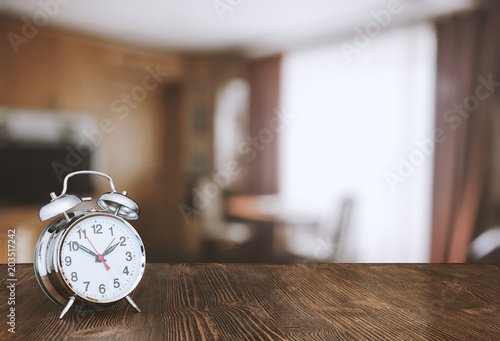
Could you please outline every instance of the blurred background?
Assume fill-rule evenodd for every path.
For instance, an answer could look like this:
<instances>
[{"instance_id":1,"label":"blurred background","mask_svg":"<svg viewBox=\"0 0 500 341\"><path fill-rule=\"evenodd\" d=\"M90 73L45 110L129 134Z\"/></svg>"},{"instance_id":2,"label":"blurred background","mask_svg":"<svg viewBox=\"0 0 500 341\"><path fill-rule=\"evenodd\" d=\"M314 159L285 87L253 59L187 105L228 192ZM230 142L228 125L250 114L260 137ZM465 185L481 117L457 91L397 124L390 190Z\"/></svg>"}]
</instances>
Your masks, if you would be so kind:
<instances>
[{"instance_id":1,"label":"blurred background","mask_svg":"<svg viewBox=\"0 0 500 341\"><path fill-rule=\"evenodd\" d=\"M95 0L1 0L0 9L0 262L7 262L7 229L16 229L17 262L31 262L36 240L46 225L38 220L38 210L50 200L49 192L61 193L63 176L73 171L87 169L109 173L119 191L126 190L141 208L141 218L132 223L143 238L149 262L499 262L500 256L500 147L500 44L500 10L494 1L450 0L364 0L347 2L338 0L204 0L99 1ZM104 179L82 176L71 179L68 191L96 198L110 187Z\"/></svg>"}]
</instances>

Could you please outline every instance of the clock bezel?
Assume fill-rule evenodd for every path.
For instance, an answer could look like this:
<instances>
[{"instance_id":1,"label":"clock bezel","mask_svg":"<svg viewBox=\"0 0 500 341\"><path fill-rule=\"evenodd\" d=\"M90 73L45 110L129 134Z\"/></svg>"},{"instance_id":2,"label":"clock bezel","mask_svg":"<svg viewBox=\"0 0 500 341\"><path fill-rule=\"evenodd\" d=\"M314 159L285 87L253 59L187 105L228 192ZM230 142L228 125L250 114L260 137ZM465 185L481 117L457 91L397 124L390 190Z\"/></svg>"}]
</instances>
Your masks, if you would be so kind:
<instances>
[{"instance_id":1,"label":"clock bezel","mask_svg":"<svg viewBox=\"0 0 500 341\"><path fill-rule=\"evenodd\" d=\"M65 285L67 289L77 297L91 303L102 304L108 304L116 302L128 296L137 286L140 282L144 274L146 261L144 244L138 233L132 225L122 218L115 215L104 212L90 212L79 217L74 221L69 222L68 225L62 235L57 246L56 261L57 271L61 280ZM129 289L120 293L119 295L109 298L101 299L97 299L86 296L71 287L63 274L63 269L61 253L64 243L69 232L84 220L91 219L102 216L116 220L127 226L132 234L130 237L135 237L139 243L140 249L140 272L136 279Z\"/></svg>"}]
</instances>

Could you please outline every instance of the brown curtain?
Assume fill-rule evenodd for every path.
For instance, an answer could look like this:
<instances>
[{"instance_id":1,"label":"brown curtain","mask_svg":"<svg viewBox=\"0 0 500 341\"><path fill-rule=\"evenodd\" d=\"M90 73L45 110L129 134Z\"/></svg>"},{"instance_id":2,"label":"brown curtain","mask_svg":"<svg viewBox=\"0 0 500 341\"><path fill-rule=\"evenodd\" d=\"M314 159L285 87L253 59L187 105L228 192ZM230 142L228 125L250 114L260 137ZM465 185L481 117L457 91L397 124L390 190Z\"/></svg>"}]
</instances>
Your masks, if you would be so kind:
<instances>
[{"instance_id":1,"label":"brown curtain","mask_svg":"<svg viewBox=\"0 0 500 341\"><path fill-rule=\"evenodd\" d=\"M250 62L248 68L248 77L250 89L250 104L249 109L250 113L249 132L252 142L252 152L248 155L251 160L249 166L249 177L248 181L249 185L247 192L253 194L278 193L279 152L279 132L275 127L275 119L278 114L280 106L280 83L281 55L260 59Z\"/></svg>"},{"instance_id":2,"label":"brown curtain","mask_svg":"<svg viewBox=\"0 0 500 341\"><path fill-rule=\"evenodd\" d=\"M467 249L473 235L484 191L489 159L491 139L491 121L494 99L500 92L499 64L500 60L500 10L489 9L455 16L437 24L438 49L437 60L436 142L433 203L433 222L431 262L465 262L467 253Z\"/></svg>"}]
</instances>

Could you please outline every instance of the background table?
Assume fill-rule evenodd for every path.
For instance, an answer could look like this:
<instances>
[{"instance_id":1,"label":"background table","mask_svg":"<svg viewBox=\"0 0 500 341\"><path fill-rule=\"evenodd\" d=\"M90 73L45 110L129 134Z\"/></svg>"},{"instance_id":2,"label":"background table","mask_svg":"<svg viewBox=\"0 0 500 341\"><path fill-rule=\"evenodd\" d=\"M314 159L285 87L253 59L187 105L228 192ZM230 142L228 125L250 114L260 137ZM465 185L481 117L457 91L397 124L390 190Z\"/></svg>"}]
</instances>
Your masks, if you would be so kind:
<instances>
[{"instance_id":1,"label":"background table","mask_svg":"<svg viewBox=\"0 0 500 341\"><path fill-rule=\"evenodd\" d=\"M334 340L500 340L500 266L491 265L429 264L302 264L280 265L236 264L147 264L144 278L132 296L143 311L137 314L124 300L100 313L85 314L70 312L60 321L58 316L62 308L45 297L35 278L32 264L17 264L16 269L16 335L7 332L7 265L0 265L0 276L2 280L0 308L0 339L41 340L71 339L108 340L300 340L311 339Z\"/></svg>"},{"instance_id":2,"label":"background table","mask_svg":"<svg viewBox=\"0 0 500 341\"><path fill-rule=\"evenodd\" d=\"M318 233L317 238L325 237L319 234L320 224L317 217L296 212L285 209L283 199L277 194L268 194L264 195L229 195L225 198L224 205L225 220L231 222L238 222L252 226L253 230L252 243L254 244L245 255L239 259L243 262L282 263L302 262L296 257L291 255L289 250L286 236L291 227L296 226L300 226L312 234ZM254 251L258 248L258 252Z\"/></svg>"}]
</instances>

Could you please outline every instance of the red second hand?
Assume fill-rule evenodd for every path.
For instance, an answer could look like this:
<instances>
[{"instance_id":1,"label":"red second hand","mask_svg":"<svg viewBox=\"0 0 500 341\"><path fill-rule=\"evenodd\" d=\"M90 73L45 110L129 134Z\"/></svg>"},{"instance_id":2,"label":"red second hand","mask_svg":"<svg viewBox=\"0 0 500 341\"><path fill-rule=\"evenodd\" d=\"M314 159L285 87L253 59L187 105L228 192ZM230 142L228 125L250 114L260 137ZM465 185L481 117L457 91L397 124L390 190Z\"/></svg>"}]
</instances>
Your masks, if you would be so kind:
<instances>
[{"instance_id":1,"label":"red second hand","mask_svg":"<svg viewBox=\"0 0 500 341\"><path fill-rule=\"evenodd\" d=\"M113 242L116 238L114 238L109 244L105 250L104 251L103 253L104 255L109 248Z\"/></svg>"},{"instance_id":2,"label":"red second hand","mask_svg":"<svg viewBox=\"0 0 500 341\"><path fill-rule=\"evenodd\" d=\"M110 270L110 268L104 260L104 258L103 254L106 253L106 252L109 248L113 242L116 238L114 238L109 244L105 250L104 251L102 255L98 255L98 259L103 262L103 263L105 266L106 270Z\"/></svg>"},{"instance_id":3,"label":"red second hand","mask_svg":"<svg viewBox=\"0 0 500 341\"><path fill-rule=\"evenodd\" d=\"M87 236L84 230L79 226L77 227L84 233L85 237L89 242L96 253L97 253L99 261L101 261L104 265L106 269L106 270L110 270L110 268L104 260L104 259L103 255L98 252L90 240ZM113 240L114 242L114 239ZM111 243L110 244L111 246ZM108 247L109 249L109 246ZM106 249L107 251L107 248Z\"/></svg>"},{"instance_id":4,"label":"red second hand","mask_svg":"<svg viewBox=\"0 0 500 341\"><path fill-rule=\"evenodd\" d=\"M110 268L104 260L103 258L102 262L104 265L107 271L111 269ZM99 254L99 258L104 256L100 255Z\"/></svg>"},{"instance_id":5,"label":"red second hand","mask_svg":"<svg viewBox=\"0 0 500 341\"><path fill-rule=\"evenodd\" d=\"M80 228L82 227L78 226L85 236L85 237L89 242L93 248L95 252L99 255L98 251L96 249L90 240L87 236L85 232L86 231Z\"/></svg>"}]
</instances>

